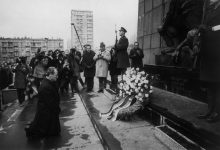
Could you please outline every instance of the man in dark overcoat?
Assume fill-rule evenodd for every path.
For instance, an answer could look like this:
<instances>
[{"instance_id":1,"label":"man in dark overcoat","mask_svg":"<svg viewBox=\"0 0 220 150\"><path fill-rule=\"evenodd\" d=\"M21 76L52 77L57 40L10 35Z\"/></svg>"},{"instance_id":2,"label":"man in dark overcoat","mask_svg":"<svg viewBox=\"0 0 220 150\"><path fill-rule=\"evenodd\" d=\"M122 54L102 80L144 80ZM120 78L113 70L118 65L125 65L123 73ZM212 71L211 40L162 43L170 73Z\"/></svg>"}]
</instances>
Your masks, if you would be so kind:
<instances>
[{"instance_id":1,"label":"man in dark overcoat","mask_svg":"<svg viewBox=\"0 0 220 150\"><path fill-rule=\"evenodd\" d=\"M60 134L60 124L59 120L60 106L59 108L60 99L58 91L58 89L56 86L56 81L58 77L58 72L56 68L54 67L49 67L46 73L46 76L43 80L38 91L39 96L39 100L38 100L36 113L34 119L30 125L30 126L25 128L27 138L39 138L47 136L56 136Z\"/></svg>"},{"instance_id":2,"label":"man in dark overcoat","mask_svg":"<svg viewBox=\"0 0 220 150\"><path fill-rule=\"evenodd\" d=\"M199 30L201 34L201 54L200 75L200 79L206 83L208 92L208 110L207 114L199 116L198 117L202 119L206 119L209 122L215 122L220 120L220 48L220 15L220 1L218 0L209 0L208 3L205 15L204 25L200 26Z\"/></svg>"},{"instance_id":3,"label":"man in dark overcoat","mask_svg":"<svg viewBox=\"0 0 220 150\"><path fill-rule=\"evenodd\" d=\"M73 92L77 92L79 91L78 86L78 82L77 82L80 76L80 71L79 62L81 58L77 55L76 54L76 50L75 48L71 48L70 51L70 55L69 53L68 60L71 74L70 78L71 76L70 81L71 87Z\"/></svg>"},{"instance_id":4,"label":"man in dark overcoat","mask_svg":"<svg viewBox=\"0 0 220 150\"><path fill-rule=\"evenodd\" d=\"M27 83L27 75L29 72L28 66L27 66L26 62L26 58L24 57L19 57L17 61L18 65L16 67L14 71L15 72L15 76L14 87L15 87L17 91L17 95L20 106L24 106L22 104L25 100L25 91Z\"/></svg>"},{"instance_id":5,"label":"man in dark overcoat","mask_svg":"<svg viewBox=\"0 0 220 150\"><path fill-rule=\"evenodd\" d=\"M121 70L121 73L124 73L126 69L130 66L128 53L127 50L129 44L128 40L125 35L125 34L127 31L125 28L121 27L119 34L121 36L115 47L116 49L117 66L117 68Z\"/></svg>"},{"instance_id":6,"label":"man in dark overcoat","mask_svg":"<svg viewBox=\"0 0 220 150\"><path fill-rule=\"evenodd\" d=\"M144 56L143 51L140 47L139 49L139 43L137 42L134 43L134 47L135 48L131 49L129 56L129 57L131 60L131 67L138 68L142 69L143 67L143 62L142 60Z\"/></svg>"},{"instance_id":7,"label":"man in dark overcoat","mask_svg":"<svg viewBox=\"0 0 220 150\"><path fill-rule=\"evenodd\" d=\"M109 68L109 73L111 77L111 83L110 88L114 91L118 90L117 89L118 80L118 76L120 73L120 71L117 67L117 59L116 55L115 50L113 47L110 52L111 58L109 66L108 70Z\"/></svg>"},{"instance_id":8,"label":"man in dark overcoat","mask_svg":"<svg viewBox=\"0 0 220 150\"><path fill-rule=\"evenodd\" d=\"M84 69L85 82L87 85L87 92L91 92L93 88L94 84L94 78L96 69L95 66L95 60L92 58L95 56L95 52L91 50L91 45L87 44L85 45L84 46L85 50L83 54L82 61L83 62L81 62Z\"/></svg>"}]
</instances>

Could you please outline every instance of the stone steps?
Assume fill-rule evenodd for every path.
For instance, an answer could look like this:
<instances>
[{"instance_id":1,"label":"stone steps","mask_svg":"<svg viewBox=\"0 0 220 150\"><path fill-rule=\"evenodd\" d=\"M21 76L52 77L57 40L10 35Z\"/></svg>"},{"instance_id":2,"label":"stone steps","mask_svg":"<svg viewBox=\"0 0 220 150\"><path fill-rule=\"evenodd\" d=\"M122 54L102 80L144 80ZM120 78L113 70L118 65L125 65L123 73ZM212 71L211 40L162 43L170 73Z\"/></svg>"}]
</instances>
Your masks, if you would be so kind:
<instances>
[{"instance_id":1,"label":"stone steps","mask_svg":"<svg viewBox=\"0 0 220 150\"><path fill-rule=\"evenodd\" d=\"M174 129L166 125L162 125L160 126L156 126L155 129L155 133L154 133L157 139L158 139L164 144L172 150L203 150L205 149L201 147L197 144L186 137L180 133L178 132Z\"/></svg>"}]
</instances>

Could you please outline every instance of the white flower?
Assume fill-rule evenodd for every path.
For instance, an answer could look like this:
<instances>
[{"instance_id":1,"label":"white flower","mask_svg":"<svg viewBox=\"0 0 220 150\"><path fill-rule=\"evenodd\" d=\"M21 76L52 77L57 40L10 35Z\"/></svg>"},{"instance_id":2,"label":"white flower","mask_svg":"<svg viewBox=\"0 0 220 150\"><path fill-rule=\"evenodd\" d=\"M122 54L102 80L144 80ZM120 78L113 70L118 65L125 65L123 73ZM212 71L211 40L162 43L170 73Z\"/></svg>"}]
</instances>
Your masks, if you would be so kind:
<instances>
[{"instance_id":1,"label":"white flower","mask_svg":"<svg viewBox=\"0 0 220 150\"><path fill-rule=\"evenodd\" d=\"M147 80L143 81L147 84L150 82Z\"/></svg>"},{"instance_id":2,"label":"white flower","mask_svg":"<svg viewBox=\"0 0 220 150\"><path fill-rule=\"evenodd\" d=\"M129 101L132 101L132 98L129 98Z\"/></svg>"},{"instance_id":3,"label":"white flower","mask_svg":"<svg viewBox=\"0 0 220 150\"><path fill-rule=\"evenodd\" d=\"M139 92L138 88L136 88L135 91L137 94Z\"/></svg>"},{"instance_id":4,"label":"white flower","mask_svg":"<svg viewBox=\"0 0 220 150\"><path fill-rule=\"evenodd\" d=\"M145 94L146 99L148 96L149 98L149 94Z\"/></svg>"},{"instance_id":5,"label":"white flower","mask_svg":"<svg viewBox=\"0 0 220 150\"><path fill-rule=\"evenodd\" d=\"M150 89L153 89L153 86L150 86Z\"/></svg>"},{"instance_id":6,"label":"white flower","mask_svg":"<svg viewBox=\"0 0 220 150\"><path fill-rule=\"evenodd\" d=\"M123 85L123 83L120 83L121 88Z\"/></svg>"},{"instance_id":7,"label":"white flower","mask_svg":"<svg viewBox=\"0 0 220 150\"><path fill-rule=\"evenodd\" d=\"M153 90L150 90L149 93L153 93Z\"/></svg>"},{"instance_id":8,"label":"white flower","mask_svg":"<svg viewBox=\"0 0 220 150\"><path fill-rule=\"evenodd\" d=\"M141 98L137 99L142 102L143 102L143 99Z\"/></svg>"},{"instance_id":9,"label":"white flower","mask_svg":"<svg viewBox=\"0 0 220 150\"><path fill-rule=\"evenodd\" d=\"M141 89L141 93L142 92L145 90Z\"/></svg>"},{"instance_id":10,"label":"white flower","mask_svg":"<svg viewBox=\"0 0 220 150\"><path fill-rule=\"evenodd\" d=\"M141 77L141 75L139 74L135 77L138 79L142 78Z\"/></svg>"},{"instance_id":11,"label":"white flower","mask_svg":"<svg viewBox=\"0 0 220 150\"><path fill-rule=\"evenodd\" d=\"M135 83L138 83L138 81L139 80L135 79Z\"/></svg>"},{"instance_id":12,"label":"white flower","mask_svg":"<svg viewBox=\"0 0 220 150\"><path fill-rule=\"evenodd\" d=\"M142 97L143 96L140 92L138 95L138 97Z\"/></svg>"},{"instance_id":13,"label":"white flower","mask_svg":"<svg viewBox=\"0 0 220 150\"><path fill-rule=\"evenodd\" d=\"M137 71L139 71L139 68L136 68Z\"/></svg>"},{"instance_id":14,"label":"white flower","mask_svg":"<svg viewBox=\"0 0 220 150\"><path fill-rule=\"evenodd\" d=\"M139 72L143 75L145 75L145 72L143 71Z\"/></svg>"},{"instance_id":15,"label":"white flower","mask_svg":"<svg viewBox=\"0 0 220 150\"><path fill-rule=\"evenodd\" d=\"M125 75L123 75L123 80L126 80L127 78L127 76Z\"/></svg>"},{"instance_id":16,"label":"white flower","mask_svg":"<svg viewBox=\"0 0 220 150\"><path fill-rule=\"evenodd\" d=\"M139 88L142 84L140 83L138 83Z\"/></svg>"},{"instance_id":17,"label":"white flower","mask_svg":"<svg viewBox=\"0 0 220 150\"><path fill-rule=\"evenodd\" d=\"M148 86L146 83L144 86L147 90Z\"/></svg>"},{"instance_id":18,"label":"white flower","mask_svg":"<svg viewBox=\"0 0 220 150\"><path fill-rule=\"evenodd\" d=\"M134 84L131 83L130 86L132 89L135 88Z\"/></svg>"}]
</instances>

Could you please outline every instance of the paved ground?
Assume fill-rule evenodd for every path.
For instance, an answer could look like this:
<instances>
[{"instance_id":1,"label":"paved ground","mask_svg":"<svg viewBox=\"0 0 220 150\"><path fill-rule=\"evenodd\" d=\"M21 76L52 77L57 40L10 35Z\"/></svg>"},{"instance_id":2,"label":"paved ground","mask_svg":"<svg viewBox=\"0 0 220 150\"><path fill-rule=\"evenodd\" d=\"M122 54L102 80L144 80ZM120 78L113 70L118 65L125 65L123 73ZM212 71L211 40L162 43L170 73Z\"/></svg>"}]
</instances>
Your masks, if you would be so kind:
<instances>
[{"instance_id":1,"label":"paved ground","mask_svg":"<svg viewBox=\"0 0 220 150\"><path fill-rule=\"evenodd\" d=\"M82 150L86 149L91 150L102 150L103 148L84 107L78 95L73 96L76 99L71 99L72 95L62 96L61 105L61 109L62 111L60 116L61 128L61 137L55 137L47 138L37 141L30 141L26 138L24 130L26 123L33 119L35 112L37 99L34 99L23 107L22 108L14 104L7 109L6 111L1 114L1 118L0 139L0 149L5 150L16 150L45 149L78 149Z\"/></svg>"},{"instance_id":2,"label":"paved ground","mask_svg":"<svg viewBox=\"0 0 220 150\"><path fill-rule=\"evenodd\" d=\"M110 107L113 102L103 94L99 94L96 92L86 93L85 91L81 91L80 96L75 94L74 98L71 94L61 96L61 112L60 116L61 128L61 137L56 137L46 138L39 141L28 141L25 135L24 128L28 122L33 119L36 109L36 105L37 99L34 99L26 104L25 107L20 107L15 103L6 109L4 112L0 113L0 149L5 150L17 150L46 149L69 149L86 150L84 149L93 150L102 150L103 147L93 125L89 116L91 116L93 121L97 126L98 131L101 133L104 142L111 150L144 150L148 149L153 150L164 150L169 149L154 137L154 126L147 122L137 117L130 121L117 121L113 122L99 117L99 112L106 112ZM88 114L80 98L81 97L90 113ZM94 91L97 91L97 80L95 80L95 84Z\"/></svg>"},{"instance_id":3,"label":"paved ground","mask_svg":"<svg viewBox=\"0 0 220 150\"><path fill-rule=\"evenodd\" d=\"M88 94L84 92L81 93L81 94L85 103L96 123L106 143L109 147L110 149L115 150L165 150L169 149L157 139L155 138L154 133L154 126L148 122L147 122L143 120L137 116L135 117L130 121L115 121L115 122L108 120L104 118L100 118L99 115L100 112L107 112L111 106L113 102L102 93L92 92ZM97 83L95 87L94 86L94 91L98 91Z\"/></svg>"}]
</instances>

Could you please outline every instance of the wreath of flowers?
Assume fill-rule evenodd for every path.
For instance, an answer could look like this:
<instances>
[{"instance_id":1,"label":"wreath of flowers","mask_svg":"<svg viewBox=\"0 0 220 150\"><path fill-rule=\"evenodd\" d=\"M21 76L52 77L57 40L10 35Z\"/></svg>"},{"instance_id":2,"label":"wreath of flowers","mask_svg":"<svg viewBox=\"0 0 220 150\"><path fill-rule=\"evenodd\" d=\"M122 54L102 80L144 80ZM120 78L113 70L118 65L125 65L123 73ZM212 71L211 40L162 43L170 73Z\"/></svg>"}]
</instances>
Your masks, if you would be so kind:
<instances>
[{"instance_id":1,"label":"wreath of flowers","mask_svg":"<svg viewBox=\"0 0 220 150\"><path fill-rule=\"evenodd\" d=\"M150 95L153 91L153 89L151 85L152 83L153 76L151 76L145 72L140 70L139 68L131 68L127 69L122 79L119 83L119 97L124 97L129 96L131 101L133 97L134 98L135 98L139 101L143 102L144 100L148 100Z\"/></svg>"}]
</instances>

